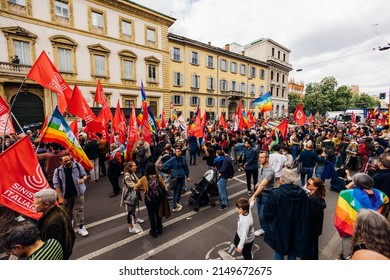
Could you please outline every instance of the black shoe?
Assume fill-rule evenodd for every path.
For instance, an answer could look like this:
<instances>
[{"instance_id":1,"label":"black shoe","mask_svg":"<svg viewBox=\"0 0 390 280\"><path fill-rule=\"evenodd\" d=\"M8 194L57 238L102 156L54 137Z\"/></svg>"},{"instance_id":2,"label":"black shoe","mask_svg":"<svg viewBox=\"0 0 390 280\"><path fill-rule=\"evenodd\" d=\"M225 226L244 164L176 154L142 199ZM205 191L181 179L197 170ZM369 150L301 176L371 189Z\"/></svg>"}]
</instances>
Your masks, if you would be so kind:
<instances>
[{"instance_id":1,"label":"black shoe","mask_svg":"<svg viewBox=\"0 0 390 280\"><path fill-rule=\"evenodd\" d=\"M119 193L115 194L115 193L112 194L108 197L111 198L115 197L119 195Z\"/></svg>"},{"instance_id":2,"label":"black shoe","mask_svg":"<svg viewBox=\"0 0 390 280\"><path fill-rule=\"evenodd\" d=\"M149 230L149 235L150 235L155 238L159 237L158 236L158 234L154 232L150 231Z\"/></svg>"},{"instance_id":3,"label":"black shoe","mask_svg":"<svg viewBox=\"0 0 390 280\"><path fill-rule=\"evenodd\" d=\"M221 206L217 208L219 211L222 211L228 208L228 206L223 204Z\"/></svg>"}]
</instances>

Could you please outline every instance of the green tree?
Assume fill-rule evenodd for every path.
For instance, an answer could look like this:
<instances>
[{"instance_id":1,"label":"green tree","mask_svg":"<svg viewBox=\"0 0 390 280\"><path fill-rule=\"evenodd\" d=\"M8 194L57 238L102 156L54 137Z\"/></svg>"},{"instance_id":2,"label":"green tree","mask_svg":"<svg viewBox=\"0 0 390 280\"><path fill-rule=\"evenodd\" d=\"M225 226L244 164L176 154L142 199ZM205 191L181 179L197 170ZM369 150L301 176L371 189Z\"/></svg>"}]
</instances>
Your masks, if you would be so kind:
<instances>
[{"instance_id":1,"label":"green tree","mask_svg":"<svg viewBox=\"0 0 390 280\"><path fill-rule=\"evenodd\" d=\"M363 93L353 98L351 106L354 108L372 108L376 107L379 103L379 101L365 93Z\"/></svg>"},{"instance_id":2,"label":"green tree","mask_svg":"<svg viewBox=\"0 0 390 280\"><path fill-rule=\"evenodd\" d=\"M310 113L314 114L317 112L321 113L319 114L325 114L328 110L329 112L330 105L330 101L328 97L320 92L317 91L317 92L306 95L303 101L303 105L305 112L309 114Z\"/></svg>"},{"instance_id":3,"label":"green tree","mask_svg":"<svg viewBox=\"0 0 390 280\"><path fill-rule=\"evenodd\" d=\"M352 90L348 87L344 85L337 88L334 97L331 103L331 111L338 111L345 110L352 107L353 105L353 95Z\"/></svg>"},{"instance_id":4,"label":"green tree","mask_svg":"<svg viewBox=\"0 0 390 280\"><path fill-rule=\"evenodd\" d=\"M300 94L296 93L289 93L288 95L289 113L294 113L298 105L298 104L303 102L303 99Z\"/></svg>"}]
</instances>

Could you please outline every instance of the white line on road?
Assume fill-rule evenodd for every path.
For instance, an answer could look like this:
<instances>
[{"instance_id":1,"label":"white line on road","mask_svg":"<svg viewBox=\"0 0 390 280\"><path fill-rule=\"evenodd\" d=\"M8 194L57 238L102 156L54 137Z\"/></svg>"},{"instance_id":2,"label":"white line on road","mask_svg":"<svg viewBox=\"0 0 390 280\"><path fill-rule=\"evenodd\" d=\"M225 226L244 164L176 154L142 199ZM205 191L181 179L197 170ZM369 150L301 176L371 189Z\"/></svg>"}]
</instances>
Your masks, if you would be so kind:
<instances>
[{"instance_id":1,"label":"white line on road","mask_svg":"<svg viewBox=\"0 0 390 280\"><path fill-rule=\"evenodd\" d=\"M149 258L157 254L178 243L196 234L205 229L218 223L234 214L237 213L237 209L233 209L228 212L204 224L185 233L149 251L135 258L135 260L144 260Z\"/></svg>"},{"instance_id":2,"label":"white line on road","mask_svg":"<svg viewBox=\"0 0 390 280\"><path fill-rule=\"evenodd\" d=\"M100 249L91 253L78 258L80 260L88 260L113 250L119 247L129 243L142 237L148 234L148 231L144 231L142 232L125 239L119 241ZM164 228L179 221L187 219L187 218L197 214L196 212L192 211L189 212L184 214L183 214L178 217L168 221L163 224ZM230 196L230 198L233 198L237 196L241 195L246 192L246 188L245 190L240 191ZM200 211L204 211L210 208L210 206L206 206L208 207L200 208ZM216 221L221 220L221 216L219 216ZM235 208L234 211L236 211Z\"/></svg>"},{"instance_id":3,"label":"white line on road","mask_svg":"<svg viewBox=\"0 0 390 280\"><path fill-rule=\"evenodd\" d=\"M119 218L123 217L127 215L127 212L124 212L113 216L107 217L109 218L102 219L98 221L85 225L87 229L88 228L92 228L92 227L100 225L110 221L115 220ZM240 179L237 178L240 177L241 177L247 174L244 173L234 177L233 179L237 180L238 181L244 183L246 183L247 182ZM146 209L146 208L147 207L144 206L140 207L139 211Z\"/></svg>"}]
</instances>

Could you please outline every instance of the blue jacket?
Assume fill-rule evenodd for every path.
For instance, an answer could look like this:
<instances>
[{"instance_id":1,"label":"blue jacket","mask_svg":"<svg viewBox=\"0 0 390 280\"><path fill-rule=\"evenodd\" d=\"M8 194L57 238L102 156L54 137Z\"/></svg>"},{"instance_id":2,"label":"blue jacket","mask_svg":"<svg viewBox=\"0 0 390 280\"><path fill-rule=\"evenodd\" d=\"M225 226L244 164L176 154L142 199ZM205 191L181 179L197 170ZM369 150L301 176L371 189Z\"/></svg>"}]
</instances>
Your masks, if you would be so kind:
<instances>
[{"instance_id":1,"label":"blue jacket","mask_svg":"<svg viewBox=\"0 0 390 280\"><path fill-rule=\"evenodd\" d=\"M172 172L171 174L172 178L176 178L180 177L184 178L185 177L189 177L189 170L187 162L185 158L186 157L181 156L181 157L174 156L163 164L162 169L165 170L171 170Z\"/></svg>"},{"instance_id":2,"label":"blue jacket","mask_svg":"<svg viewBox=\"0 0 390 280\"><path fill-rule=\"evenodd\" d=\"M258 163L257 154L254 148L252 147L248 148L250 149L245 148L244 152L245 156L245 162L246 166L245 169L247 170L251 170L258 169Z\"/></svg>"},{"instance_id":3,"label":"blue jacket","mask_svg":"<svg viewBox=\"0 0 390 280\"><path fill-rule=\"evenodd\" d=\"M236 143L234 147L236 156L239 156L244 154L245 147L244 143Z\"/></svg>"},{"instance_id":4,"label":"blue jacket","mask_svg":"<svg viewBox=\"0 0 390 280\"><path fill-rule=\"evenodd\" d=\"M190 152L195 153L193 152L197 152L199 147L198 144L199 144L198 139L194 136L192 135L187 138L188 145L189 143L189 148Z\"/></svg>"},{"instance_id":5,"label":"blue jacket","mask_svg":"<svg viewBox=\"0 0 390 280\"><path fill-rule=\"evenodd\" d=\"M83 177L87 175L83 167L80 163L73 162L72 167L72 176L74 184L75 185L78 196L79 196L85 193L86 189L86 185L84 183L79 185L78 181ZM63 164L60 167L56 168L54 172L53 179L54 188L60 188L61 190L61 195L65 198L66 178Z\"/></svg>"},{"instance_id":6,"label":"blue jacket","mask_svg":"<svg viewBox=\"0 0 390 280\"><path fill-rule=\"evenodd\" d=\"M228 179L228 166L231 160L229 156L224 156L223 159L222 164L220 168L217 168L217 171L222 174L221 175L220 178L224 179Z\"/></svg>"}]
</instances>

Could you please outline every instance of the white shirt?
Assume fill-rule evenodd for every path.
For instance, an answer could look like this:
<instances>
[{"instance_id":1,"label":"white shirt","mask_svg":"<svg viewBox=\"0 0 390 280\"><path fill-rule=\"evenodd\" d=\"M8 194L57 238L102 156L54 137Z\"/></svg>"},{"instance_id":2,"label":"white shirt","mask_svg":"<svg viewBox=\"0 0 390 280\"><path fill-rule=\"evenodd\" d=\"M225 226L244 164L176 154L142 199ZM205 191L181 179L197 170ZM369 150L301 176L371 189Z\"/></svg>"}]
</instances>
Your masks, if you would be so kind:
<instances>
[{"instance_id":1,"label":"white shirt","mask_svg":"<svg viewBox=\"0 0 390 280\"><path fill-rule=\"evenodd\" d=\"M274 153L269 155L269 164L274 171L275 173L275 177L280 177L281 173L281 171L287 160L286 156L283 155L279 153Z\"/></svg>"}]
</instances>

